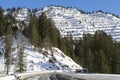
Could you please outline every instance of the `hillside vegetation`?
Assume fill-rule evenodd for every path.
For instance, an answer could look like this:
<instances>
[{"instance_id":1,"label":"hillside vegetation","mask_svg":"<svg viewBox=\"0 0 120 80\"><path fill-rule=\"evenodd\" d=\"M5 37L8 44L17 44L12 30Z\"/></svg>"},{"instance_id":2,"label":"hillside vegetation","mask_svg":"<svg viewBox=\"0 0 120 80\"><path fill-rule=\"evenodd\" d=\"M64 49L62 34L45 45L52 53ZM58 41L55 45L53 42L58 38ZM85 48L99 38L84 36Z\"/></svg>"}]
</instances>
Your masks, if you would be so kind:
<instances>
[{"instance_id":1,"label":"hillside vegetation","mask_svg":"<svg viewBox=\"0 0 120 80\"><path fill-rule=\"evenodd\" d=\"M77 37L77 39L76 40L74 34L73 36L74 31L70 31L70 33L68 32L64 37L60 31L58 27L60 27L61 26L57 26L55 20L50 17L48 17L48 12L40 12L39 15L36 13L35 14L36 10L31 11L27 9L24 9L28 11L29 12L21 12L19 8L15 9L15 8L8 10L5 14L2 9L1 7L0 10L0 35L2 44L4 44L5 50L4 49L5 57L5 62L7 74L9 71L10 65L14 63L10 62L12 59L12 49L13 51L12 44L14 38L18 39L17 38L18 34L22 34L24 37L28 39L28 41L29 45L33 45L34 50L35 51L42 48L48 49L52 51L52 48L53 46L58 48L64 52L64 53L70 57L79 64L83 67L88 68L88 70L91 72L102 73L115 73L119 74L120 72L120 44L118 41L114 40L112 36L105 32L101 30L96 30L94 34L86 33L84 34L83 32L82 37ZM19 43L18 47L19 47L18 55L17 59L19 60L17 64L18 68L19 67L17 71L20 72L26 71L25 60L24 60L26 56L24 54L24 50L25 46L23 46L24 39L21 36ZM18 12L18 14L23 13L21 14L25 13L23 18L19 18L20 15L17 15ZM54 58L49 62L54 62ZM1 53L0 51L0 55L3 55L2 51ZM68 17L63 16L67 19ZM28 15L30 16L26 16L26 14ZM34 55L34 51L33 53L32 55ZM90 14L93 16L95 15ZM60 13L59 17L61 15Z\"/></svg>"}]
</instances>

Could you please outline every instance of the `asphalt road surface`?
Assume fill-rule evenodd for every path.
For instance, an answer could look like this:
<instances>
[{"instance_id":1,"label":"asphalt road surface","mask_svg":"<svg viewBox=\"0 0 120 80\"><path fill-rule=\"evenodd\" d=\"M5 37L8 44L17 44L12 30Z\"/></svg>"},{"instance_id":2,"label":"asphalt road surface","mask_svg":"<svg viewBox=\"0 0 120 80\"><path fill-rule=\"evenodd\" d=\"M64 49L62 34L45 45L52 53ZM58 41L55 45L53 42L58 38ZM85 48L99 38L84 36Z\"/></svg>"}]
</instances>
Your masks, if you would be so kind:
<instances>
[{"instance_id":1,"label":"asphalt road surface","mask_svg":"<svg viewBox=\"0 0 120 80\"><path fill-rule=\"evenodd\" d=\"M44 75L34 76L27 79L24 80L83 80L81 79L73 79L69 77L65 77L55 74L42 74Z\"/></svg>"},{"instance_id":2,"label":"asphalt road surface","mask_svg":"<svg viewBox=\"0 0 120 80\"><path fill-rule=\"evenodd\" d=\"M42 74L44 75L34 76L27 79L24 80L60 80L58 79L57 79L56 74Z\"/></svg>"}]
</instances>

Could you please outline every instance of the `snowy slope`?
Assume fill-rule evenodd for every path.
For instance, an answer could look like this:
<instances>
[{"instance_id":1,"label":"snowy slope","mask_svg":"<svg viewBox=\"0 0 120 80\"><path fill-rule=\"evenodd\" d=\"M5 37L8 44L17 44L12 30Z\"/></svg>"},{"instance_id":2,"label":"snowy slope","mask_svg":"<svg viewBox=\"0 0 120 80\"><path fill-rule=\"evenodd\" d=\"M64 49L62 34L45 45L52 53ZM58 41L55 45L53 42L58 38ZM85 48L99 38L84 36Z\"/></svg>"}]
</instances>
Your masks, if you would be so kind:
<instances>
[{"instance_id":1,"label":"snowy slope","mask_svg":"<svg viewBox=\"0 0 120 80\"><path fill-rule=\"evenodd\" d=\"M63 37L67 36L67 34L72 34L75 39L77 39L81 37L82 39L83 35L83 34L87 34L88 33L93 34L98 30L102 30L107 33L107 34L112 36L114 40L119 41L120 41L120 18L117 17L111 14L107 13L100 12L90 13L92 14L86 13L86 14L81 12L81 11L75 8L68 8L52 6L49 6L44 8L34 13L38 16L40 16L42 12L45 12L46 13L48 18L50 18L54 21L57 28L60 32ZM28 25L29 21L30 13L28 9L24 8L20 9L20 10L15 12L14 15L15 19L18 21L25 21ZM18 25L17 23L18 27L20 27L19 24ZM6 14L7 14L7 12L3 13Z\"/></svg>"},{"instance_id":2,"label":"snowy slope","mask_svg":"<svg viewBox=\"0 0 120 80\"><path fill-rule=\"evenodd\" d=\"M11 55L14 60L12 63L13 63L10 68L10 72L14 72L16 69L15 65L18 63L16 63L18 59L17 56L18 58L18 52L19 48L18 45L20 41L21 38L25 39L24 40L24 52L26 57L25 58L26 65L27 67L27 71L31 71L46 70L61 70L82 69L82 67L74 62L71 58L67 56L60 50L58 48L52 47L52 50L50 50L43 48L37 49L39 48L34 49L34 46L33 46L29 44L29 40L28 40L21 34L19 34L16 39L14 38L13 42L12 51L12 55ZM0 41L1 41L0 44L1 48L0 46L0 51L2 54L0 57L0 72L1 72L5 70L5 66L4 62L5 64L4 54L5 50L4 52L4 44L1 43L3 43L3 39L5 38L1 38Z\"/></svg>"},{"instance_id":3,"label":"snowy slope","mask_svg":"<svg viewBox=\"0 0 120 80\"><path fill-rule=\"evenodd\" d=\"M106 32L107 34L112 36L114 40L120 41L120 19L110 14L106 14L101 12L99 12L88 14L84 14L82 13L78 10L74 8L68 8L52 6L47 7L43 8L43 10L40 10L35 13L38 16L40 16L42 12L44 12L46 13L48 18L50 18L54 21L57 28L60 32L63 37L67 36L67 34L72 34L75 39L77 39L84 36L83 35L83 34L90 33L90 34L94 34L96 30L102 30ZM29 39L28 41L25 37L25 47L24 51L26 55L27 69L29 71L34 71L42 69L52 69L56 70L61 69L72 69L81 68L80 66L75 63L72 59L67 56L61 51L57 48L53 48L53 50L52 51L43 49L38 49L36 50L35 51L33 46L29 44ZM24 26L19 26L19 21L25 21L28 25L29 21L30 13L27 8L23 8L18 11L15 11L13 15L18 22L17 25L18 27L22 27ZM4 55L5 51L4 49L4 45L3 41L4 37L2 38L1 36L0 41L0 51L2 55L0 55L0 71L4 70L4 61L5 63ZM19 42L19 38L17 38L13 40L13 48L12 55L15 59L17 57L17 53L19 48L17 46ZM14 70L14 65L11 65L11 71ZM7 13L8 12L3 13L6 15ZM19 34L18 36L20 36ZM47 56L46 54L47 52Z\"/></svg>"},{"instance_id":4,"label":"snowy slope","mask_svg":"<svg viewBox=\"0 0 120 80\"><path fill-rule=\"evenodd\" d=\"M29 14L28 9L24 8L20 10L16 13L15 18L17 19L15 20L22 21L23 21L27 20L29 16L28 17Z\"/></svg>"},{"instance_id":5,"label":"snowy slope","mask_svg":"<svg viewBox=\"0 0 120 80\"><path fill-rule=\"evenodd\" d=\"M107 34L112 36L114 40L120 41L120 19L110 14L106 14L101 12L99 12L88 14L84 14L82 13L78 10L74 8L65 8L61 7L49 6L50 7L45 7L43 10L43 12L46 12L47 16L53 20L54 20L56 26L60 32L63 37L66 36L68 35L66 34L72 34L75 39L76 37L76 39L83 36L83 34L88 34L86 33L94 34L96 30L102 30L106 32ZM38 14L40 11L37 12L37 13Z\"/></svg>"}]
</instances>

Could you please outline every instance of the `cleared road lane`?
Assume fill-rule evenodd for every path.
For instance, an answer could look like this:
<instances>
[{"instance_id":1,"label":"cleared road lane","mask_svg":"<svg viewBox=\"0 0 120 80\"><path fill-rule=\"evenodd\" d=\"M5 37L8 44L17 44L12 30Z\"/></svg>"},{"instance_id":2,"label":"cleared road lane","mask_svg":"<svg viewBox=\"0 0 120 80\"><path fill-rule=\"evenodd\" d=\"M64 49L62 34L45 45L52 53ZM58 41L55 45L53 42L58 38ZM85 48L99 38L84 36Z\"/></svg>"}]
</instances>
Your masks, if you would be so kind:
<instances>
[{"instance_id":1,"label":"cleared road lane","mask_svg":"<svg viewBox=\"0 0 120 80\"><path fill-rule=\"evenodd\" d=\"M56 76L55 74L44 74L46 75L41 75L30 77L24 80L59 80ZM64 80L64 79L63 78L63 80Z\"/></svg>"},{"instance_id":2,"label":"cleared road lane","mask_svg":"<svg viewBox=\"0 0 120 80\"><path fill-rule=\"evenodd\" d=\"M24 80L84 80L82 79L76 78L68 77L70 76L66 77L68 76L64 76L57 74L44 74L46 75L42 75L30 77Z\"/></svg>"}]
</instances>

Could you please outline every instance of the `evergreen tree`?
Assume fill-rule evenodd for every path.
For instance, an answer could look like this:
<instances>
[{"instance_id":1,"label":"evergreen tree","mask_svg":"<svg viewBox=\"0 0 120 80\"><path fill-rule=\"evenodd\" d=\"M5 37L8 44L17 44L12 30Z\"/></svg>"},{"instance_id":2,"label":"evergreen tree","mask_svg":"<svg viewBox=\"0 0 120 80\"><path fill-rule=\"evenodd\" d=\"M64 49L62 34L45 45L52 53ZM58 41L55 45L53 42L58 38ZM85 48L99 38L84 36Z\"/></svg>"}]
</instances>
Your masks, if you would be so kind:
<instances>
[{"instance_id":1,"label":"evergreen tree","mask_svg":"<svg viewBox=\"0 0 120 80\"><path fill-rule=\"evenodd\" d=\"M95 51L94 54L93 67L95 73L101 72L100 71L100 65L101 67L100 62L99 58L100 60L99 56L99 52Z\"/></svg>"},{"instance_id":2,"label":"evergreen tree","mask_svg":"<svg viewBox=\"0 0 120 80\"><path fill-rule=\"evenodd\" d=\"M6 67L6 74L10 73L9 72L10 66L11 57L11 53L12 39L12 29L10 25L8 25L7 30L5 41L5 51L6 49L5 55L6 63L5 61Z\"/></svg>"},{"instance_id":3,"label":"evergreen tree","mask_svg":"<svg viewBox=\"0 0 120 80\"><path fill-rule=\"evenodd\" d=\"M105 53L101 50L100 49L99 55L99 59L100 69L99 67L100 73L109 73L109 69L110 71L109 66L106 59Z\"/></svg>"},{"instance_id":4,"label":"evergreen tree","mask_svg":"<svg viewBox=\"0 0 120 80\"><path fill-rule=\"evenodd\" d=\"M25 56L26 58L24 51L24 39L22 37L21 40L19 44L18 43L19 49L17 58L16 71L16 72L20 72L21 73L26 71L26 67Z\"/></svg>"},{"instance_id":5,"label":"evergreen tree","mask_svg":"<svg viewBox=\"0 0 120 80\"><path fill-rule=\"evenodd\" d=\"M87 53L87 64L86 69L87 67L90 72L94 72L93 64L95 63L93 63L94 57L93 53L91 49L89 49Z\"/></svg>"},{"instance_id":6,"label":"evergreen tree","mask_svg":"<svg viewBox=\"0 0 120 80\"><path fill-rule=\"evenodd\" d=\"M120 47L118 43L114 43L114 47L112 55L111 64L111 71L113 74L118 73L116 74L120 74Z\"/></svg>"},{"instance_id":7,"label":"evergreen tree","mask_svg":"<svg viewBox=\"0 0 120 80\"><path fill-rule=\"evenodd\" d=\"M84 50L80 44L81 43L75 45L75 53L78 59L77 59L80 65L84 67L84 59L85 61L84 56Z\"/></svg>"},{"instance_id":8,"label":"evergreen tree","mask_svg":"<svg viewBox=\"0 0 120 80\"><path fill-rule=\"evenodd\" d=\"M30 32L30 41L35 47L39 47L41 39L40 41L40 39L37 27L37 19L35 15L34 15L32 16L31 17L29 26Z\"/></svg>"},{"instance_id":9,"label":"evergreen tree","mask_svg":"<svg viewBox=\"0 0 120 80\"><path fill-rule=\"evenodd\" d=\"M14 7L12 7L12 12L15 12L16 10L16 8Z\"/></svg>"},{"instance_id":10,"label":"evergreen tree","mask_svg":"<svg viewBox=\"0 0 120 80\"><path fill-rule=\"evenodd\" d=\"M43 12L39 18L38 19L38 25L39 35L40 35L42 40L44 40L44 37L45 39L48 33L47 21L47 17L45 13Z\"/></svg>"},{"instance_id":11,"label":"evergreen tree","mask_svg":"<svg viewBox=\"0 0 120 80\"><path fill-rule=\"evenodd\" d=\"M67 47L65 43L65 39L60 37L58 37L58 48L62 50L63 52L69 56L70 56L69 52L67 51Z\"/></svg>"},{"instance_id":12,"label":"evergreen tree","mask_svg":"<svg viewBox=\"0 0 120 80\"><path fill-rule=\"evenodd\" d=\"M3 10L0 6L0 36L4 34L5 28L5 19L3 14Z\"/></svg>"},{"instance_id":13,"label":"evergreen tree","mask_svg":"<svg viewBox=\"0 0 120 80\"><path fill-rule=\"evenodd\" d=\"M52 44L49 38L50 37L45 37L47 38L44 38L43 42L43 46L42 47L46 48L44 49L48 49L52 50Z\"/></svg>"},{"instance_id":14,"label":"evergreen tree","mask_svg":"<svg viewBox=\"0 0 120 80\"><path fill-rule=\"evenodd\" d=\"M6 49L5 56L5 60L6 62L5 61L6 67L6 74L10 73L9 72L10 67L11 55L11 51L12 39L10 35L8 36L6 36L5 43L5 51Z\"/></svg>"},{"instance_id":15,"label":"evergreen tree","mask_svg":"<svg viewBox=\"0 0 120 80\"><path fill-rule=\"evenodd\" d=\"M47 37L48 35L51 40L52 44L54 47L58 47L58 39L60 39L61 36L60 36L59 32L55 26L53 21L51 19L47 19L47 25L46 25L48 29L46 30L48 30L47 33L48 31L47 35ZM59 37L60 38L58 38L58 37Z\"/></svg>"},{"instance_id":16,"label":"evergreen tree","mask_svg":"<svg viewBox=\"0 0 120 80\"><path fill-rule=\"evenodd\" d=\"M89 58L88 60L89 55L88 57L89 53L91 53L92 40L93 40L91 35L89 34L84 34L83 37L83 41L82 46L84 50L84 67L88 67L89 63L88 65L89 61Z\"/></svg>"}]
</instances>

